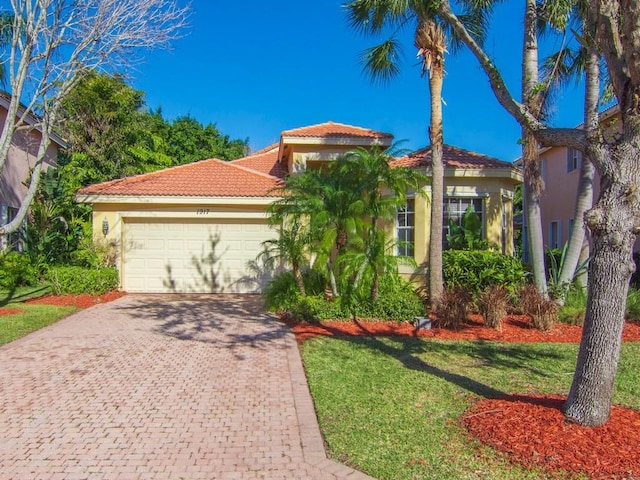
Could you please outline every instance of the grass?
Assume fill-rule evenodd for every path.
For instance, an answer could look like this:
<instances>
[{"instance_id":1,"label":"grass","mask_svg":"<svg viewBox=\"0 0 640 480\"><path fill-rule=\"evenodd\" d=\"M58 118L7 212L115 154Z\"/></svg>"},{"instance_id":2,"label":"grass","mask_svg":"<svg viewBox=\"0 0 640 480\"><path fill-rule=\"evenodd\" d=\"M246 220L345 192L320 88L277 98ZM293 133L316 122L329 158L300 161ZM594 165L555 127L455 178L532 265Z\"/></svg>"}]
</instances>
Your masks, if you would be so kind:
<instances>
[{"instance_id":1,"label":"grass","mask_svg":"<svg viewBox=\"0 0 640 480\"><path fill-rule=\"evenodd\" d=\"M29 304L12 303L4 308L14 308L24 310L20 313L0 316L0 345L2 345L24 336L32 332L55 322L67 316L78 309L72 306L60 306Z\"/></svg>"},{"instance_id":2,"label":"grass","mask_svg":"<svg viewBox=\"0 0 640 480\"><path fill-rule=\"evenodd\" d=\"M10 303L21 302L35 298L38 298L51 293L51 287L48 283L44 283L37 286L23 287L18 287L10 291L0 290L0 307L7 305Z\"/></svg>"},{"instance_id":3,"label":"grass","mask_svg":"<svg viewBox=\"0 0 640 480\"><path fill-rule=\"evenodd\" d=\"M339 339L322 337L307 341L302 347L303 359L321 427L332 457L382 480L452 479L532 479L547 478L542 471L529 470L510 464L505 456L481 445L468 437L459 420L474 399L509 393L529 392L566 394L571 383L578 345L566 344L506 344L486 342L452 342L407 338L380 338L362 337ZM640 408L640 390L636 378L640 365L640 344L624 344L616 386L615 403Z\"/></svg>"}]
</instances>

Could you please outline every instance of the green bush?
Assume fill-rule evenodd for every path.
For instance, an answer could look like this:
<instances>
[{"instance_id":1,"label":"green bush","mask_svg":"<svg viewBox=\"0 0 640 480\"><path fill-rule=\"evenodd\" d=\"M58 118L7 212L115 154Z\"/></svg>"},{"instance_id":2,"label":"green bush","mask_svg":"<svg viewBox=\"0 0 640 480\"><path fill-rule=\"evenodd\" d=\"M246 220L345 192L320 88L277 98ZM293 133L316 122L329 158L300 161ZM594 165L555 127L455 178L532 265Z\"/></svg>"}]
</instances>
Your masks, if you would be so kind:
<instances>
[{"instance_id":1,"label":"green bush","mask_svg":"<svg viewBox=\"0 0 640 480\"><path fill-rule=\"evenodd\" d=\"M351 312L354 316L365 318L373 318L382 320L405 321L409 321L418 316L423 316L425 313L425 308L422 300L416 292L411 284L407 282L403 282L394 286L384 285L381 289L378 297L375 301L365 298L360 299L354 302Z\"/></svg>"},{"instance_id":2,"label":"green bush","mask_svg":"<svg viewBox=\"0 0 640 480\"><path fill-rule=\"evenodd\" d=\"M519 259L493 251L445 250L443 254L443 274L445 287L450 288L460 286L468 289L475 299L487 288L493 285L501 285L513 295L519 290L524 283L525 277L525 268Z\"/></svg>"},{"instance_id":3,"label":"green bush","mask_svg":"<svg viewBox=\"0 0 640 480\"><path fill-rule=\"evenodd\" d=\"M0 253L0 289L7 290L12 290L21 286L35 286L38 282L38 273L36 268L31 264L30 259L26 256L16 252Z\"/></svg>"},{"instance_id":4,"label":"green bush","mask_svg":"<svg viewBox=\"0 0 640 480\"><path fill-rule=\"evenodd\" d=\"M333 319L343 319L347 317L343 311L341 302L338 299L334 300L326 300L322 294L318 296L312 296L298 297L296 302L290 307L289 312L292 317L297 320L313 323Z\"/></svg>"},{"instance_id":5,"label":"green bush","mask_svg":"<svg viewBox=\"0 0 640 480\"><path fill-rule=\"evenodd\" d=\"M586 311L587 293L585 289L577 285L573 285L567 292L565 296L565 302L558 312L558 320L563 323L581 326L583 325Z\"/></svg>"},{"instance_id":6,"label":"green bush","mask_svg":"<svg viewBox=\"0 0 640 480\"><path fill-rule=\"evenodd\" d=\"M266 308L271 311L278 312L285 312L290 310L292 306L296 305L301 296L296 287L293 273L288 271L277 275L272 279L263 291L262 295ZM323 294L326 280L322 273L312 269L303 272L303 278L307 295L312 296Z\"/></svg>"},{"instance_id":7,"label":"green bush","mask_svg":"<svg viewBox=\"0 0 640 480\"><path fill-rule=\"evenodd\" d=\"M53 289L56 294L75 294L88 293L94 295L99 295L111 290L117 289L119 284L119 277L117 269L113 268L87 268L72 266L59 266L48 268L45 274L46 279L51 283Z\"/></svg>"},{"instance_id":8,"label":"green bush","mask_svg":"<svg viewBox=\"0 0 640 480\"><path fill-rule=\"evenodd\" d=\"M636 322L640 321L640 290L634 288L630 288L628 294L626 305L626 319L630 321L634 321Z\"/></svg>"}]
</instances>

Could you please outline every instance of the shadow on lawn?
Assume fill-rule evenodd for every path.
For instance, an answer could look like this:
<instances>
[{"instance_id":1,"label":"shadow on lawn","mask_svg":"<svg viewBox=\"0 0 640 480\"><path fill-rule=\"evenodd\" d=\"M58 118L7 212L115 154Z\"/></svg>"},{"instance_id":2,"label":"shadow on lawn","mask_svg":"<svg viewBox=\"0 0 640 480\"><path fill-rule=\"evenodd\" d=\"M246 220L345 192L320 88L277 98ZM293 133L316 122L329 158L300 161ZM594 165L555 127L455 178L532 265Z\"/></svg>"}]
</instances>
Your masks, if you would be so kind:
<instances>
[{"instance_id":1,"label":"shadow on lawn","mask_svg":"<svg viewBox=\"0 0 640 480\"><path fill-rule=\"evenodd\" d=\"M143 296L118 307L132 317L153 323L153 332L182 340L209 343L232 349L241 345L256 348L285 348L285 344L280 341L287 333L286 327L278 321L277 317L265 311L260 297L255 295L188 294L190 295L171 295Z\"/></svg>"},{"instance_id":2,"label":"shadow on lawn","mask_svg":"<svg viewBox=\"0 0 640 480\"><path fill-rule=\"evenodd\" d=\"M529 365L530 361L544 359L555 360L563 357L553 352L530 351L526 348L526 344L509 344L486 341L461 342L453 341L442 342L434 341L426 341L417 337L388 336L385 341L373 335L352 336L346 335L339 331L334 330L328 325L321 326L339 339L353 343L361 347L380 352L402 363L406 368L426 373L435 376L477 395L488 398L495 398L506 397L508 393L464 375L446 370L438 366L429 363L421 358L430 354L438 354L465 355L473 360L473 367L485 365L500 368L526 370L540 376L549 376L548 372L536 368ZM366 326L356 322L360 329L365 333Z\"/></svg>"}]
</instances>

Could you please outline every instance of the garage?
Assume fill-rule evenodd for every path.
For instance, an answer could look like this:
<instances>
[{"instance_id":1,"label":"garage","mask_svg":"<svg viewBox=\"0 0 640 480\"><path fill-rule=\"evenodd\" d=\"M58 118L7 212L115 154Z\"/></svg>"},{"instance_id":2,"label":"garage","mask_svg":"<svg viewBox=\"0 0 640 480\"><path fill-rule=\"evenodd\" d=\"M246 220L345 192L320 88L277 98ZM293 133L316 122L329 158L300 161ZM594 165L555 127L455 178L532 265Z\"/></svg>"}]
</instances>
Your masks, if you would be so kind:
<instances>
[{"instance_id":1,"label":"garage","mask_svg":"<svg viewBox=\"0 0 640 480\"><path fill-rule=\"evenodd\" d=\"M253 293L261 291L266 281L265 276L251 267L250 262L254 261L262 249L261 243L276 236L264 219L229 219L125 218L123 224L122 259L121 258L123 289L128 292L161 293Z\"/></svg>"}]
</instances>

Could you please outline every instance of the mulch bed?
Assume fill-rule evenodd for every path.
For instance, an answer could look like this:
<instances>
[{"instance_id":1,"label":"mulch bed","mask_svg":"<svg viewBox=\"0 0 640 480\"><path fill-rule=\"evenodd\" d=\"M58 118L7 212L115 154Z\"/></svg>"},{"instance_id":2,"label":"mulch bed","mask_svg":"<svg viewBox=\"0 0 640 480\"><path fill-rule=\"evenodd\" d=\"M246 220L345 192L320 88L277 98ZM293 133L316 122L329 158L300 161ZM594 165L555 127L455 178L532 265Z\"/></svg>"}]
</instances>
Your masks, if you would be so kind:
<instances>
[{"instance_id":1,"label":"mulch bed","mask_svg":"<svg viewBox=\"0 0 640 480\"><path fill-rule=\"evenodd\" d=\"M96 304L110 302L127 294L125 292L117 291L113 291L97 296L93 296L88 294L72 295L50 295L27 301L24 303L31 304L39 304L59 306L74 306L78 308L87 308Z\"/></svg>"},{"instance_id":2,"label":"mulch bed","mask_svg":"<svg viewBox=\"0 0 640 480\"><path fill-rule=\"evenodd\" d=\"M24 312L24 310L23 309L15 308L0 308L0 316L5 316L12 315Z\"/></svg>"},{"instance_id":3,"label":"mulch bed","mask_svg":"<svg viewBox=\"0 0 640 480\"><path fill-rule=\"evenodd\" d=\"M603 426L595 428L582 427L566 422L561 409L566 397L547 395L513 395L504 398L478 400L466 413L462 422L472 436L500 451L508 454L511 461L529 467L537 466L546 469L551 475L564 478L568 475L585 474L595 480L640 480L640 411L613 406L610 421ZM582 327L557 324L548 333L535 330L526 316L509 315L504 321L502 332L483 327L481 316L473 315L459 331L435 328L431 330L418 330L406 323L367 321L331 321L315 324L285 322L293 329L299 344L314 336L401 336L456 340L474 340L512 342L546 342L579 343L582 331ZM640 342L640 324L626 322L622 339L626 342Z\"/></svg>"}]
</instances>

